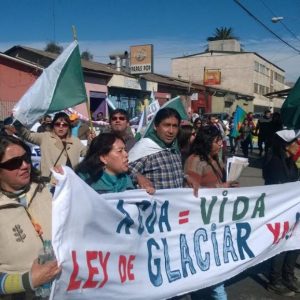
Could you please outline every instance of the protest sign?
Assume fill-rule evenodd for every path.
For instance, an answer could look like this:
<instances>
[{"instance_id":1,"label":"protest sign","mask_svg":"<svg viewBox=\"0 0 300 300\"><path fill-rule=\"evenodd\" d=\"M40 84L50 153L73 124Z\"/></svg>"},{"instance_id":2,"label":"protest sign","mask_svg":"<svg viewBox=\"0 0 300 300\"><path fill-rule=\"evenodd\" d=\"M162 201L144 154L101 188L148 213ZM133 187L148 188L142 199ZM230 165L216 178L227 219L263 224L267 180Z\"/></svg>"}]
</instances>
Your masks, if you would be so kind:
<instances>
[{"instance_id":1,"label":"protest sign","mask_svg":"<svg viewBox=\"0 0 300 300\"><path fill-rule=\"evenodd\" d=\"M40 169L41 153L40 147L37 145L32 144L28 142L25 143L30 147L31 151L31 158L32 164L36 169Z\"/></svg>"},{"instance_id":2,"label":"protest sign","mask_svg":"<svg viewBox=\"0 0 300 300\"><path fill-rule=\"evenodd\" d=\"M299 182L278 185L243 188L217 189L200 189L198 198L194 197L191 189L180 189L158 190L153 197L142 190L127 191L122 193L99 195L74 174L69 168L64 167L64 175L54 173L58 181L53 202L53 244L57 258L62 267L62 274L54 283L52 291L52 299L165 299L222 282L259 263L283 251L300 249L300 232L298 224L300 220L300 187Z\"/></svg>"}]
</instances>

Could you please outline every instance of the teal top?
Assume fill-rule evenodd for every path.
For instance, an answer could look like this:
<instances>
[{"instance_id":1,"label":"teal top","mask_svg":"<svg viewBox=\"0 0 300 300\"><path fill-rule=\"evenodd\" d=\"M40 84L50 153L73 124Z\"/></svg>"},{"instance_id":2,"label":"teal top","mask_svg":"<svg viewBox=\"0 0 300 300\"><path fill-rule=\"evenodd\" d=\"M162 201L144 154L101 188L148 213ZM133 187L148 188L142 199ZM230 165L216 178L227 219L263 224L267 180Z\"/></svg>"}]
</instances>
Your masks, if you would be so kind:
<instances>
[{"instance_id":1,"label":"teal top","mask_svg":"<svg viewBox=\"0 0 300 300\"><path fill-rule=\"evenodd\" d=\"M81 125L81 121L79 121L77 125L73 127L72 127L71 131L71 135L77 137L78 137L79 128Z\"/></svg>"},{"instance_id":2,"label":"teal top","mask_svg":"<svg viewBox=\"0 0 300 300\"><path fill-rule=\"evenodd\" d=\"M118 192L122 192L129 189L135 189L135 188L130 177L125 173L120 174L115 176L115 175L108 174L107 172L103 172L98 181L89 184L95 191L101 194L103 193ZM86 183L89 177L87 174L85 174L79 173L78 175L79 175Z\"/></svg>"}]
</instances>

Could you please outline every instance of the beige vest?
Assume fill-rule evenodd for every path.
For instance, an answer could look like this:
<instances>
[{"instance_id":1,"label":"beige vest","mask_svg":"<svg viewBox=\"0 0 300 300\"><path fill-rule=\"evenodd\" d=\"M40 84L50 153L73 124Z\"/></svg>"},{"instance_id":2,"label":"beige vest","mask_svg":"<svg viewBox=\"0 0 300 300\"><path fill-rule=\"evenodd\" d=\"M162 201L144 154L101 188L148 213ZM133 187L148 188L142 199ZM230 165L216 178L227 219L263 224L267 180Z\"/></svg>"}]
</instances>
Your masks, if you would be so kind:
<instances>
[{"instance_id":1,"label":"beige vest","mask_svg":"<svg viewBox=\"0 0 300 300\"><path fill-rule=\"evenodd\" d=\"M10 198L0 192L0 239L1 243L0 252L0 272L15 273L23 273L30 270L33 262L38 256L40 249L42 249L42 242L35 229L25 208L15 199ZM28 211L32 218L41 225L43 233L42 237L45 239L51 239L51 195L47 187L43 187L41 191L39 190L33 198L33 196L38 184L32 183L29 192L25 194L28 205Z\"/></svg>"}]
</instances>

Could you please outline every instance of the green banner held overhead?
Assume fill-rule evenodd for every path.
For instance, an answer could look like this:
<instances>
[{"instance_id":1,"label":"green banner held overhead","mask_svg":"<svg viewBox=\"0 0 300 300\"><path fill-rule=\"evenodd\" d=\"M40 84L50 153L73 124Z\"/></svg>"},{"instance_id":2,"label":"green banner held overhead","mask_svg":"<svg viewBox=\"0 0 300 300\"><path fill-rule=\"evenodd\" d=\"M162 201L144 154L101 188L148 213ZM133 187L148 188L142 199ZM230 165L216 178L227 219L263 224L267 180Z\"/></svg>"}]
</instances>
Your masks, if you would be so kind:
<instances>
[{"instance_id":1,"label":"green banner held overhead","mask_svg":"<svg viewBox=\"0 0 300 300\"><path fill-rule=\"evenodd\" d=\"M284 125L289 129L300 129L300 77L299 77L295 85L291 91L290 91L289 95L283 104L281 108L281 114L283 122Z\"/></svg>"},{"instance_id":2,"label":"green banner held overhead","mask_svg":"<svg viewBox=\"0 0 300 300\"><path fill-rule=\"evenodd\" d=\"M87 99L82 69L78 42L75 40L65 49L49 67L45 69L41 75L27 91L18 102L13 109L13 116L24 125L32 125L42 116L49 113L53 113L76 105L86 101Z\"/></svg>"}]
</instances>

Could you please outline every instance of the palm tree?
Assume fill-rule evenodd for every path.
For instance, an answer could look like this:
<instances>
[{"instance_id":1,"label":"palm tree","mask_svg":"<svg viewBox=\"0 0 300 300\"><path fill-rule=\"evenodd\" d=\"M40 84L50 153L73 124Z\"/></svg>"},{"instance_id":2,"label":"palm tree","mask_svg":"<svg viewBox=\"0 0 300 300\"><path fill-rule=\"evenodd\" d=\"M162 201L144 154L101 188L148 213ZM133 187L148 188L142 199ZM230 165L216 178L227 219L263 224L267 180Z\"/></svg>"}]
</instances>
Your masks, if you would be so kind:
<instances>
[{"instance_id":1,"label":"palm tree","mask_svg":"<svg viewBox=\"0 0 300 300\"><path fill-rule=\"evenodd\" d=\"M207 38L207 41L212 41L223 40L234 39L238 40L238 38L233 34L233 30L230 26L229 28L225 27L219 27L221 28L216 28L215 31L214 36L211 36Z\"/></svg>"}]
</instances>

